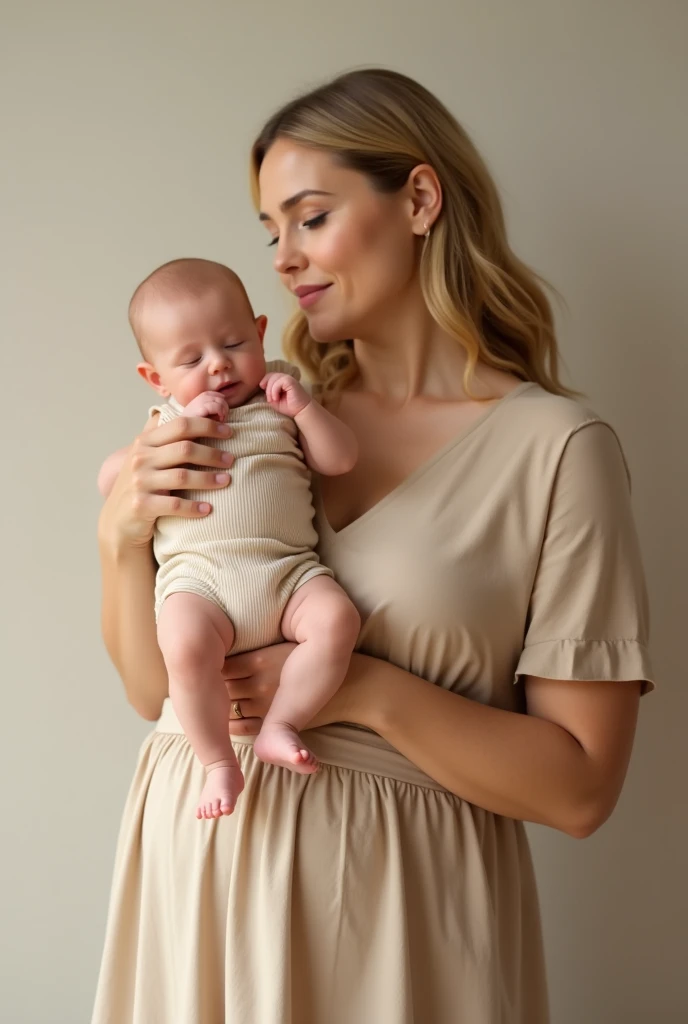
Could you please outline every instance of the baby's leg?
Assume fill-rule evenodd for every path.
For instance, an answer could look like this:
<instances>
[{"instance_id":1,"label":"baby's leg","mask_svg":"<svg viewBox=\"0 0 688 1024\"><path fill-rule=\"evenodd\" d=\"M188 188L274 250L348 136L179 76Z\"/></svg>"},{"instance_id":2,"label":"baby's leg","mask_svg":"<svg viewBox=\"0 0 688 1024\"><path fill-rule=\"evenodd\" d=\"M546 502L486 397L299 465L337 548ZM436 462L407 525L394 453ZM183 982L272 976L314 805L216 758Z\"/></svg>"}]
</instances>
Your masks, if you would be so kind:
<instances>
[{"instance_id":1,"label":"baby's leg","mask_svg":"<svg viewBox=\"0 0 688 1024\"><path fill-rule=\"evenodd\" d=\"M197 818L212 818L231 813L243 786L243 779L228 734L230 703L221 673L225 656L232 646L234 633L232 623L214 603L192 593L173 593L163 602L158 621L158 640L169 675L170 696L179 720L194 751L206 769L207 777L197 812Z\"/></svg>"},{"instance_id":2,"label":"baby's leg","mask_svg":"<svg viewBox=\"0 0 688 1024\"><path fill-rule=\"evenodd\" d=\"M298 733L328 701L344 680L360 628L360 617L344 591L329 576L319 575L300 587L288 602L282 621L284 639L296 641L298 645L285 662L278 689L255 744L255 754L263 760L306 774L317 770L317 759L303 744Z\"/></svg>"}]
</instances>

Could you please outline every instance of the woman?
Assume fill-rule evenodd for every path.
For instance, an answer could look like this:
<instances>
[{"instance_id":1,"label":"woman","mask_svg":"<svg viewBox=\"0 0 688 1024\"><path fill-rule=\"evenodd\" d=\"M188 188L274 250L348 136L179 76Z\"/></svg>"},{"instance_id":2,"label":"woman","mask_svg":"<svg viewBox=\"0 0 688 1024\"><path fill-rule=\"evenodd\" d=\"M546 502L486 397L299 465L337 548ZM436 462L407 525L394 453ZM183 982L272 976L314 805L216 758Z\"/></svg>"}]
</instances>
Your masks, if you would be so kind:
<instances>
[{"instance_id":1,"label":"woman","mask_svg":"<svg viewBox=\"0 0 688 1024\"><path fill-rule=\"evenodd\" d=\"M212 421L174 421L139 437L104 509L100 526L104 579L104 635L133 707L159 725L144 746L123 822L95 1023L369 1024L542 1024L548 1017L537 900L523 820L542 823L582 838L596 830L613 810L628 766L641 691L650 687L646 598L623 457L613 430L571 398L559 381L551 311L540 283L509 249L496 188L469 138L437 100L414 81L388 71L348 74L285 107L264 127L252 151L255 196L273 248L275 268L301 306L284 339L287 354L307 371L324 400L357 434L361 455L352 473L317 485L321 555L358 606L364 626L346 683L315 724L311 744L325 766L312 780L256 762L250 743L273 696L289 644L229 659L226 673L234 710L231 724L247 786L233 818L196 826L192 806L203 776L168 704L166 679L154 632L151 532L159 514L201 515L196 503L156 493L173 486L175 468L189 461L209 468L189 475L188 487L208 486L220 469L217 450L194 442L220 430Z\"/></svg>"}]
</instances>

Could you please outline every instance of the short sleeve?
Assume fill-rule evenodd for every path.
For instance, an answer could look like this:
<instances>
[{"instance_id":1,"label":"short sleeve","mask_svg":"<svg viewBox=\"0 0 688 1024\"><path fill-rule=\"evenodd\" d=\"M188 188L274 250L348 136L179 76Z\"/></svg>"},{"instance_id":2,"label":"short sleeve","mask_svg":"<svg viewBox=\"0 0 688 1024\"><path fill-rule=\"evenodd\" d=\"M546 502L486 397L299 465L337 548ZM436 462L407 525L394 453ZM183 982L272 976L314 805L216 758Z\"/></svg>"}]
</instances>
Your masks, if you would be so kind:
<instances>
[{"instance_id":1,"label":"short sleeve","mask_svg":"<svg viewBox=\"0 0 688 1024\"><path fill-rule=\"evenodd\" d=\"M156 413L159 417L158 423L163 424L177 417L180 413L180 408L176 408L172 401L149 407L148 414L149 419Z\"/></svg>"},{"instance_id":2,"label":"short sleeve","mask_svg":"<svg viewBox=\"0 0 688 1024\"><path fill-rule=\"evenodd\" d=\"M547 523L531 595L524 647L516 669L516 677L531 676L565 680L643 680L645 692L654 687L648 648L649 616L645 579L631 505L628 472L619 442L611 427L594 419L582 425L569 437L559 462L550 499Z\"/></svg>"}]
</instances>

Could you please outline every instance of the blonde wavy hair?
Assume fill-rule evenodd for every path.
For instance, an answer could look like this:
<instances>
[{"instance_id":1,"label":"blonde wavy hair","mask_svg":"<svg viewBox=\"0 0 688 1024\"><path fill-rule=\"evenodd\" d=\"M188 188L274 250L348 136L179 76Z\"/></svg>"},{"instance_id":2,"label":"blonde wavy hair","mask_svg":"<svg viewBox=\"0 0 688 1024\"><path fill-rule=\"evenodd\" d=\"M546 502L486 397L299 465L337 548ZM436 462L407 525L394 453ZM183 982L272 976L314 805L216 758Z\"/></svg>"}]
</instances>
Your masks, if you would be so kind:
<instances>
[{"instance_id":1,"label":"blonde wavy hair","mask_svg":"<svg viewBox=\"0 0 688 1024\"><path fill-rule=\"evenodd\" d=\"M443 207L421 252L419 269L422 292L429 311L438 325L466 349L467 359L464 386L471 395L471 383L478 361L513 374L524 381L533 381L554 394L575 394L561 383L552 309L545 291L545 282L513 253L507 239L504 216L497 188L481 156L463 128L437 98L419 83L401 74L380 68L349 72L285 105L268 120L254 143L251 156L251 180L254 203L259 204L258 174L267 152L276 140L282 139L330 153L339 164L364 174L375 189L388 194L402 189L416 165L429 163L435 170L443 191ZM311 337L306 316L299 309L287 325L282 343L287 357L299 365L323 396L338 394L355 380L358 374L352 340L322 344Z\"/></svg>"}]
</instances>

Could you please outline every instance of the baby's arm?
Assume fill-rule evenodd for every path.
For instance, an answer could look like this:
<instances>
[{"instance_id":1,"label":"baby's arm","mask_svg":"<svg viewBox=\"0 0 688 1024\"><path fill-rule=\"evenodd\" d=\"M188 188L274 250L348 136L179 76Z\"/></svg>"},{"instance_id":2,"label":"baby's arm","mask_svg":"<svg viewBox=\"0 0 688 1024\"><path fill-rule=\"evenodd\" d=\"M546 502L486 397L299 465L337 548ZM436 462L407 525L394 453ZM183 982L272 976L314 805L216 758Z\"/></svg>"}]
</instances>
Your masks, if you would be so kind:
<instances>
[{"instance_id":1,"label":"baby's arm","mask_svg":"<svg viewBox=\"0 0 688 1024\"><path fill-rule=\"evenodd\" d=\"M106 458L100 469L97 480L98 489L104 498L108 497L119 474L126 458L129 452L129 446L114 452Z\"/></svg>"},{"instance_id":2,"label":"baby's arm","mask_svg":"<svg viewBox=\"0 0 688 1024\"><path fill-rule=\"evenodd\" d=\"M301 445L309 468L322 475L334 476L347 473L353 469L358 457L358 443L351 429L312 398L305 409L294 418L299 431Z\"/></svg>"},{"instance_id":3,"label":"baby's arm","mask_svg":"<svg viewBox=\"0 0 688 1024\"><path fill-rule=\"evenodd\" d=\"M335 476L349 472L355 464L358 456L358 444L355 436L349 427L330 413L312 398L296 379L285 373L272 373L267 375L261 383L270 405L278 411L293 418L299 431L301 445L308 467L321 475Z\"/></svg>"}]
</instances>

